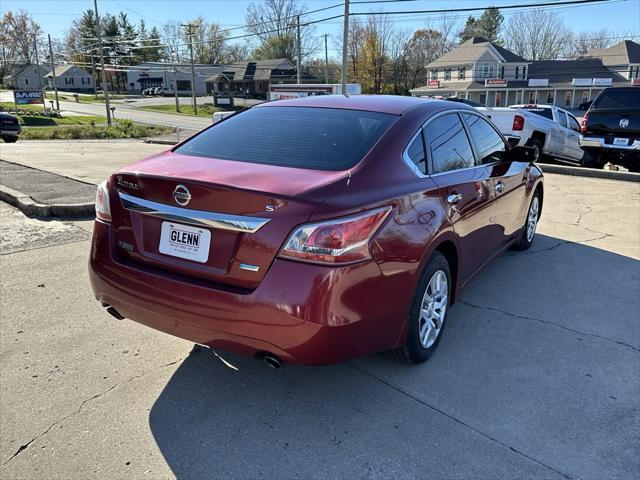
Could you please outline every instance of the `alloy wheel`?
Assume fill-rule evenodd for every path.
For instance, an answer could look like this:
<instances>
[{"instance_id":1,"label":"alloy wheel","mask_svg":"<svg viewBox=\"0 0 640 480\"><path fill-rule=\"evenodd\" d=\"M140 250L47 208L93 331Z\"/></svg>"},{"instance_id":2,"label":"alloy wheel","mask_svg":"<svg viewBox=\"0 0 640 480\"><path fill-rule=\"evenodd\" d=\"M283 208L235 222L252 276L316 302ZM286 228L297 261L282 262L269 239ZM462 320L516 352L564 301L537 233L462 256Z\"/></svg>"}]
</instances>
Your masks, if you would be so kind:
<instances>
[{"instance_id":1,"label":"alloy wheel","mask_svg":"<svg viewBox=\"0 0 640 480\"><path fill-rule=\"evenodd\" d=\"M538 196L534 196L530 208L527 221L527 242L531 242L535 234L537 224L538 220L539 208L539 201Z\"/></svg>"},{"instance_id":2,"label":"alloy wheel","mask_svg":"<svg viewBox=\"0 0 640 480\"><path fill-rule=\"evenodd\" d=\"M445 272L441 270L437 270L430 279L424 293L421 305L419 323L418 321L420 344L426 349L430 348L436 341L442 329L448 304L448 281Z\"/></svg>"}]
</instances>

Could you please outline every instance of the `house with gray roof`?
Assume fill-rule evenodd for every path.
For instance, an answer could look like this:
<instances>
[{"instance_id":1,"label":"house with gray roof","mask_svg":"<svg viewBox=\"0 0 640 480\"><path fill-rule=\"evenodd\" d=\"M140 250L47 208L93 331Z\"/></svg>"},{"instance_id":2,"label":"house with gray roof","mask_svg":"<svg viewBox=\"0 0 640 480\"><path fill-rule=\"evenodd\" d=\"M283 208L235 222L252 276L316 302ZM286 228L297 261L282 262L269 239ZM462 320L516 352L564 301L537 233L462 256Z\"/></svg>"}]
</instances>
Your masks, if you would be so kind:
<instances>
[{"instance_id":1,"label":"house with gray roof","mask_svg":"<svg viewBox=\"0 0 640 480\"><path fill-rule=\"evenodd\" d=\"M49 70L40 65L30 64L14 64L9 69L8 74L3 77L2 84L11 89L35 90L44 88L46 83L43 78Z\"/></svg>"},{"instance_id":2,"label":"house with gray roof","mask_svg":"<svg viewBox=\"0 0 640 480\"><path fill-rule=\"evenodd\" d=\"M640 84L640 48L640 44L634 42L630 40L625 40L613 46L605 49L594 49L587 54L588 57L601 59L603 64L608 68L615 71L630 81L636 80L635 84Z\"/></svg>"},{"instance_id":3,"label":"house with gray roof","mask_svg":"<svg viewBox=\"0 0 640 480\"><path fill-rule=\"evenodd\" d=\"M481 37L473 37L428 65L428 84L410 91L415 96L440 97L463 97L487 106L505 106L523 103L543 103L573 108L596 97L604 87L628 85L636 79L639 69L635 68L636 52L640 45L630 41L623 42L608 49L592 53L589 58L575 60L529 61L500 46ZM624 65L624 69L614 64L621 61ZM625 76L623 69L630 75Z\"/></svg>"},{"instance_id":4,"label":"house with gray roof","mask_svg":"<svg viewBox=\"0 0 640 480\"><path fill-rule=\"evenodd\" d=\"M58 90L72 92L92 92L94 89L94 80L91 74L85 70L73 64L55 66L55 83ZM54 71L49 71L45 76L47 84L47 88L54 89Z\"/></svg>"}]
</instances>

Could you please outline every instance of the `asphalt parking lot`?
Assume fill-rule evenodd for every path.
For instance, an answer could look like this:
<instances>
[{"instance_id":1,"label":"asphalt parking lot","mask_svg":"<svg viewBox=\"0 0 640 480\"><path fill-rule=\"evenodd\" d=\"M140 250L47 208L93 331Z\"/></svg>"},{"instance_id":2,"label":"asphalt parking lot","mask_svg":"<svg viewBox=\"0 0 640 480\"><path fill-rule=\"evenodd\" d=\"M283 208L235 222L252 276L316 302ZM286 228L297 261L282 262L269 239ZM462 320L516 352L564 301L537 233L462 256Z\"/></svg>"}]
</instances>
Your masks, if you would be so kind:
<instances>
[{"instance_id":1,"label":"asphalt parking lot","mask_svg":"<svg viewBox=\"0 0 640 480\"><path fill-rule=\"evenodd\" d=\"M332 367L288 366L277 372L254 360L223 354L239 371L231 370L206 350L190 355L191 344L128 321L115 321L93 299L86 275L91 222L40 221L26 218L18 211L0 202L0 384L0 479L60 478L71 479L102 478L390 478L532 478L637 479L640 466L640 183L549 175L539 235L528 252L508 252L481 273L450 312L447 329L435 356L424 365L407 367L377 354Z\"/></svg>"}]
</instances>

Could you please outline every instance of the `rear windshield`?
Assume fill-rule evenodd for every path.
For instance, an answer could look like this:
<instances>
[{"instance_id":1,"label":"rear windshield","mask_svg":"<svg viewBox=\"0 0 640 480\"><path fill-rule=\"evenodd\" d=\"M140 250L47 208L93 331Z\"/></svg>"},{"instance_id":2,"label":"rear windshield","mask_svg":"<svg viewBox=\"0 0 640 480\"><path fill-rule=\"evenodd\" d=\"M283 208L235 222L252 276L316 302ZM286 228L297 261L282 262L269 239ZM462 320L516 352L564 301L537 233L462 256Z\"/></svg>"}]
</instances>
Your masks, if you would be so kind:
<instances>
[{"instance_id":1,"label":"rear windshield","mask_svg":"<svg viewBox=\"0 0 640 480\"><path fill-rule=\"evenodd\" d=\"M634 88L632 89L618 89L605 90L597 98L591 108L601 108L624 109L640 109L640 88Z\"/></svg>"},{"instance_id":2,"label":"rear windshield","mask_svg":"<svg viewBox=\"0 0 640 480\"><path fill-rule=\"evenodd\" d=\"M525 106L526 107L518 107L518 110L519 109L534 113L548 119L553 120L553 116L552 109L548 108L538 107L533 106L529 107Z\"/></svg>"},{"instance_id":3,"label":"rear windshield","mask_svg":"<svg viewBox=\"0 0 640 480\"><path fill-rule=\"evenodd\" d=\"M175 150L182 154L281 166L320 170L344 170L352 167L361 160L398 117L394 115L355 110L297 107L258 107L246 111L229 118L201 133Z\"/></svg>"}]
</instances>

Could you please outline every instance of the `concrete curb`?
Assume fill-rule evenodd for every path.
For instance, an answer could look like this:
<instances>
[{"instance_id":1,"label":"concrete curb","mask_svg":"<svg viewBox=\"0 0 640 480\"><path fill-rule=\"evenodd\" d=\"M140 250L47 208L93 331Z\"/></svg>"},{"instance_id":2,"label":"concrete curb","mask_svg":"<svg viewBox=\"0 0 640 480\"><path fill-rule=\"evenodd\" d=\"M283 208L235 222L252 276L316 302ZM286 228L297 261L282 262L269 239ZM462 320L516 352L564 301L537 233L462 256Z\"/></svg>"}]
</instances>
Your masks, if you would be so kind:
<instances>
[{"instance_id":1,"label":"concrete curb","mask_svg":"<svg viewBox=\"0 0 640 480\"><path fill-rule=\"evenodd\" d=\"M4 186L0 185L0 200L10 204L18 208L26 215L40 217L57 217L80 218L95 217L95 203L61 204L52 204L50 205L37 203L29 196L23 193Z\"/></svg>"},{"instance_id":2,"label":"concrete curb","mask_svg":"<svg viewBox=\"0 0 640 480\"><path fill-rule=\"evenodd\" d=\"M640 182L640 173L628 172L613 171L578 167L559 165L545 164L537 163L544 173L551 173L576 176L627 181L636 182Z\"/></svg>"},{"instance_id":3,"label":"concrete curb","mask_svg":"<svg viewBox=\"0 0 640 480\"><path fill-rule=\"evenodd\" d=\"M144 140L144 143L152 144L167 145L175 145L179 143L176 139L176 141L157 139L153 139L149 138Z\"/></svg>"}]
</instances>

